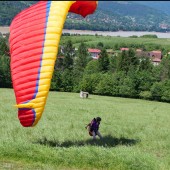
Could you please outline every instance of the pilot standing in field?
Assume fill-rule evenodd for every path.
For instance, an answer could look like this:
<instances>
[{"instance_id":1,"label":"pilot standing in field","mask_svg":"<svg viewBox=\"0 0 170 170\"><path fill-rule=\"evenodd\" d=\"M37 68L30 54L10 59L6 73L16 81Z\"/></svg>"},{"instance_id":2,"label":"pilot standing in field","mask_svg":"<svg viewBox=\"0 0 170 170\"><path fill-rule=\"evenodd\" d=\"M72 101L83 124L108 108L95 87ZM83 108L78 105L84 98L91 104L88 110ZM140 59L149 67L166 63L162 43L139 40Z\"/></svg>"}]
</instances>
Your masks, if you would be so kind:
<instances>
[{"instance_id":1,"label":"pilot standing in field","mask_svg":"<svg viewBox=\"0 0 170 170\"><path fill-rule=\"evenodd\" d=\"M102 136L99 131L100 121L101 123L101 118L99 117L94 118L85 128L88 129L90 137L91 136L93 136L94 141L95 140L97 135L101 138L99 139L102 139Z\"/></svg>"}]
</instances>

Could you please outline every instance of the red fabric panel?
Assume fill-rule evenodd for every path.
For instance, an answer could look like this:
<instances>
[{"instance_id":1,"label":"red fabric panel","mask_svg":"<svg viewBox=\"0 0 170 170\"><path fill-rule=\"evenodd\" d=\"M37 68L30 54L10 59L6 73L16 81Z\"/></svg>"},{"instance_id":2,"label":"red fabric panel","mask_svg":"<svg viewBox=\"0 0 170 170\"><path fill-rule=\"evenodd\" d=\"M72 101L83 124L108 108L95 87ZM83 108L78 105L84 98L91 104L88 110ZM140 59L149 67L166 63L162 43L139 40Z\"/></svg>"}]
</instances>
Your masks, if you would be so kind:
<instances>
[{"instance_id":1,"label":"red fabric panel","mask_svg":"<svg viewBox=\"0 0 170 170\"><path fill-rule=\"evenodd\" d=\"M91 14L96 10L97 6L97 5L96 1L78 1L74 3L70 8L69 12L71 12L82 15L84 17L85 17L90 14Z\"/></svg>"},{"instance_id":2,"label":"red fabric panel","mask_svg":"<svg viewBox=\"0 0 170 170\"><path fill-rule=\"evenodd\" d=\"M34 97L36 89L36 85L41 62L41 57L43 53L43 47L45 34L47 5L47 1L42 1L44 2L39 2L31 7L23 11L15 17L10 27L10 40L11 62L11 68L13 85L14 89L18 89L15 92L17 103L22 103L30 100ZM25 89L24 91L23 87L30 87L29 88L29 90Z\"/></svg>"},{"instance_id":3,"label":"red fabric panel","mask_svg":"<svg viewBox=\"0 0 170 170\"><path fill-rule=\"evenodd\" d=\"M34 115L35 117L34 112L32 109L19 109L18 112L18 117L20 121L21 124L25 127L27 127L32 126L33 120L34 122Z\"/></svg>"}]
</instances>

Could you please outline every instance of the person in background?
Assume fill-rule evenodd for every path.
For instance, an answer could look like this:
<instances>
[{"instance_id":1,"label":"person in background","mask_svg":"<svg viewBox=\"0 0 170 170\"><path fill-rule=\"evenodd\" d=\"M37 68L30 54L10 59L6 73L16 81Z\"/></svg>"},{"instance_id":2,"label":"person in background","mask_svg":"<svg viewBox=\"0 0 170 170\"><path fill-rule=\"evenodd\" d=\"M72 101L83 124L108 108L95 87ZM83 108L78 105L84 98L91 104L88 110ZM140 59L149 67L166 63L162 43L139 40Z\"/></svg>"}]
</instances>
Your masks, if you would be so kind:
<instances>
[{"instance_id":1,"label":"person in background","mask_svg":"<svg viewBox=\"0 0 170 170\"><path fill-rule=\"evenodd\" d=\"M101 118L99 117L94 118L85 128L88 129L90 137L91 136L93 136L93 139L96 139L97 134L100 138L101 140L102 138L102 136L99 131L100 121L101 123Z\"/></svg>"}]
</instances>

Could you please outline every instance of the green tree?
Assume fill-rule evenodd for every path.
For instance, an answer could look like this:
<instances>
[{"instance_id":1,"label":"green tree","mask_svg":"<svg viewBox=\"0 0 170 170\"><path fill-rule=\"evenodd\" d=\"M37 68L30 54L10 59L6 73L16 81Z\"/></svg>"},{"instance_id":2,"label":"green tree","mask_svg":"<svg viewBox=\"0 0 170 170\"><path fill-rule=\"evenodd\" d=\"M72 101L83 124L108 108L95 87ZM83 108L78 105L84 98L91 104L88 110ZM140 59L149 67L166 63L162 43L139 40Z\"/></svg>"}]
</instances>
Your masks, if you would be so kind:
<instances>
[{"instance_id":1,"label":"green tree","mask_svg":"<svg viewBox=\"0 0 170 170\"><path fill-rule=\"evenodd\" d=\"M101 42L100 41L97 45L97 48L102 49L104 46L105 45Z\"/></svg>"},{"instance_id":2,"label":"green tree","mask_svg":"<svg viewBox=\"0 0 170 170\"><path fill-rule=\"evenodd\" d=\"M97 60L91 60L87 65L85 68L84 73L85 74L89 74L98 73L99 71L99 64Z\"/></svg>"},{"instance_id":3,"label":"green tree","mask_svg":"<svg viewBox=\"0 0 170 170\"><path fill-rule=\"evenodd\" d=\"M119 50L119 48L120 48L118 43L117 42L114 46L114 50Z\"/></svg>"},{"instance_id":4,"label":"green tree","mask_svg":"<svg viewBox=\"0 0 170 170\"><path fill-rule=\"evenodd\" d=\"M150 89L153 84L154 82L155 84L155 78L153 76L152 72L146 71L148 70L145 70L141 71L136 71L136 76L138 80L139 84L138 89L139 92L144 91L150 91Z\"/></svg>"},{"instance_id":5,"label":"green tree","mask_svg":"<svg viewBox=\"0 0 170 170\"><path fill-rule=\"evenodd\" d=\"M129 70L133 68L134 70L137 69L137 68L139 64L139 60L137 56L135 54L134 50L130 49L127 51L123 51L121 52L123 53L119 54L117 66L117 70L120 71L125 71L127 74Z\"/></svg>"},{"instance_id":6,"label":"green tree","mask_svg":"<svg viewBox=\"0 0 170 170\"><path fill-rule=\"evenodd\" d=\"M161 100L168 102L170 102L170 80L165 80L162 84L162 93Z\"/></svg>"},{"instance_id":7,"label":"green tree","mask_svg":"<svg viewBox=\"0 0 170 170\"><path fill-rule=\"evenodd\" d=\"M73 58L75 54L75 51L71 40L68 40L65 46L64 47L64 56L63 65L64 69L72 69L73 67Z\"/></svg>"},{"instance_id":8,"label":"green tree","mask_svg":"<svg viewBox=\"0 0 170 170\"><path fill-rule=\"evenodd\" d=\"M61 80L62 82L61 87L62 91L67 92L72 92L73 90L73 82L74 78L72 72L72 70L66 69L62 72Z\"/></svg>"},{"instance_id":9,"label":"green tree","mask_svg":"<svg viewBox=\"0 0 170 170\"><path fill-rule=\"evenodd\" d=\"M74 83L74 87L73 91L75 92L79 92L80 90L79 84L83 76L84 70L86 66L90 59L91 61L92 59L89 55L87 49L87 47L85 43L81 42L81 44L79 45L77 53L75 58L73 72L74 80L73 85Z\"/></svg>"},{"instance_id":10,"label":"green tree","mask_svg":"<svg viewBox=\"0 0 170 170\"><path fill-rule=\"evenodd\" d=\"M162 82L156 82L152 85L151 90L151 94L153 99L156 100L161 101L162 93L163 93L162 88L163 90L162 86Z\"/></svg>"},{"instance_id":11,"label":"green tree","mask_svg":"<svg viewBox=\"0 0 170 170\"><path fill-rule=\"evenodd\" d=\"M121 71L117 72L116 71L113 75L113 79L112 77L113 81L113 85L112 94L114 96L121 96L120 91L120 87L123 83L126 76L125 72Z\"/></svg>"},{"instance_id":12,"label":"green tree","mask_svg":"<svg viewBox=\"0 0 170 170\"><path fill-rule=\"evenodd\" d=\"M98 73L93 73L95 74L88 74L88 75L86 74L84 75L82 81L80 83L80 90L86 91L90 93L95 93L96 89L97 86L102 76L102 75Z\"/></svg>"},{"instance_id":13,"label":"green tree","mask_svg":"<svg viewBox=\"0 0 170 170\"><path fill-rule=\"evenodd\" d=\"M107 72L109 69L109 62L110 64L109 60L108 53L107 55L106 49L102 49L100 54L99 57L98 61L99 65L99 70L103 72Z\"/></svg>"},{"instance_id":14,"label":"green tree","mask_svg":"<svg viewBox=\"0 0 170 170\"><path fill-rule=\"evenodd\" d=\"M111 73L114 73L115 72L117 68L117 64L118 58L115 54L114 56L110 56L109 60L110 59L109 69Z\"/></svg>"},{"instance_id":15,"label":"green tree","mask_svg":"<svg viewBox=\"0 0 170 170\"><path fill-rule=\"evenodd\" d=\"M119 94L124 97L136 97L138 93L137 92L136 88L135 87L136 84L135 84L133 79L131 77L127 76L126 76L123 81L123 82L119 87Z\"/></svg>"},{"instance_id":16,"label":"green tree","mask_svg":"<svg viewBox=\"0 0 170 170\"><path fill-rule=\"evenodd\" d=\"M85 43L81 42L80 46L79 44L77 55L76 54L75 66L79 71L83 71L86 66L88 62L89 58L88 59L89 55L87 49L87 45L86 47Z\"/></svg>"},{"instance_id":17,"label":"green tree","mask_svg":"<svg viewBox=\"0 0 170 170\"><path fill-rule=\"evenodd\" d=\"M130 66L131 66L136 69L138 67L139 63L139 59L136 55L134 50L133 49L129 49L128 53L129 61Z\"/></svg>"},{"instance_id":18,"label":"green tree","mask_svg":"<svg viewBox=\"0 0 170 170\"><path fill-rule=\"evenodd\" d=\"M126 69L126 64L127 66L126 61L127 55L126 51L122 51L122 53L118 54L117 62L117 66L116 70L119 71L125 71Z\"/></svg>"},{"instance_id":19,"label":"green tree","mask_svg":"<svg viewBox=\"0 0 170 170\"><path fill-rule=\"evenodd\" d=\"M148 57L143 56L141 57L140 57L139 61L140 59L139 66L139 70L141 71L145 70L146 71L151 72L153 68L153 64L151 62L150 58Z\"/></svg>"},{"instance_id":20,"label":"green tree","mask_svg":"<svg viewBox=\"0 0 170 170\"><path fill-rule=\"evenodd\" d=\"M7 39L6 38L0 37L0 56L5 55L9 56L9 47L7 43Z\"/></svg>"},{"instance_id":21,"label":"green tree","mask_svg":"<svg viewBox=\"0 0 170 170\"><path fill-rule=\"evenodd\" d=\"M54 70L53 75L51 82L51 85L50 90L55 91L60 91L62 86L62 71L58 70Z\"/></svg>"},{"instance_id":22,"label":"green tree","mask_svg":"<svg viewBox=\"0 0 170 170\"><path fill-rule=\"evenodd\" d=\"M112 79L112 74L111 74L106 73L102 75L99 83L97 84L95 92L97 94L103 95L107 95L111 96L112 95L112 91L114 87L113 78Z\"/></svg>"},{"instance_id":23,"label":"green tree","mask_svg":"<svg viewBox=\"0 0 170 170\"><path fill-rule=\"evenodd\" d=\"M5 56L0 56L0 87L5 87L9 88L12 87L11 77L10 68L10 61L9 57L4 55Z\"/></svg>"},{"instance_id":24,"label":"green tree","mask_svg":"<svg viewBox=\"0 0 170 170\"><path fill-rule=\"evenodd\" d=\"M160 64L160 77L162 81L168 79L170 79L170 56L167 56L163 58Z\"/></svg>"},{"instance_id":25,"label":"green tree","mask_svg":"<svg viewBox=\"0 0 170 170\"><path fill-rule=\"evenodd\" d=\"M64 57L61 56L57 58L55 65L55 70L64 70Z\"/></svg>"}]
</instances>

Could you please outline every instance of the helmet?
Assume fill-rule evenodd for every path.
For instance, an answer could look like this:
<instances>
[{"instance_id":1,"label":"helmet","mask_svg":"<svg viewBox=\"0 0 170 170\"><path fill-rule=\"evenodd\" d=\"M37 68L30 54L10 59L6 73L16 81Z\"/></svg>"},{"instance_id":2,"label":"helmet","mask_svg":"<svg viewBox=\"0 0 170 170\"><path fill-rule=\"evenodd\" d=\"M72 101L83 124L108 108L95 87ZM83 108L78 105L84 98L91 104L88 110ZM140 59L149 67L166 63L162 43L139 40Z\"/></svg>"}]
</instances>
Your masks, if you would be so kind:
<instances>
[{"instance_id":1,"label":"helmet","mask_svg":"<svg viewBox=\"0 0 170 170\"><path fill-rule=\"evenodd\" d=\"M98 117L96 119L98 122L102 120L100 119L102 118Z\"/></svg>"}]
</instances>

